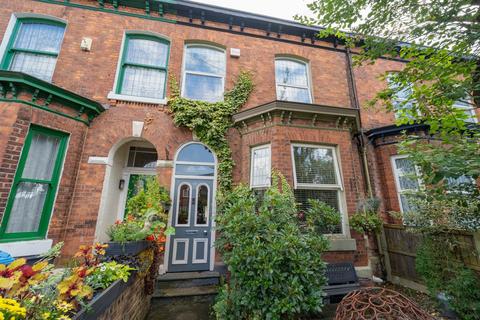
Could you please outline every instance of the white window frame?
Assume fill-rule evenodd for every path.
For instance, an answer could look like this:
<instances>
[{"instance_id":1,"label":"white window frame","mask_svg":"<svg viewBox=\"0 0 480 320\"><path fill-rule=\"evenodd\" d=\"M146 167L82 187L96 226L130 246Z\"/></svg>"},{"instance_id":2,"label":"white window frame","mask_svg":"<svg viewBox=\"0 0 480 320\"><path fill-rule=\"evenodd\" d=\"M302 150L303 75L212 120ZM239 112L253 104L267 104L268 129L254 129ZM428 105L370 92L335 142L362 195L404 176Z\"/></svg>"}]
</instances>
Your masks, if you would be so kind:
<instances>
[{"instance_id":1,"label":"white window frame","mask_svg":"<svg viewBox=\"0 0 480 320\"><path fill-rule=\"evenodd\" d=\"M313 102L312 85L311 87L312 80L311 78L310 63L306 61L299 59L286 56L277 56L275 59L274 66L275 84L276 96L277 100L284 101L288 101L290 100L281 100L278 96L278 86L288 87L292 88L301 89L306 89L308 90L309 102L306 102L312 104ZM280 83L277 81L276 70L276 62L280 60L284 60L291 61L305 65L306 69L306 74L307 86L301 86L289 85ZM305 103L305 102L293 101L289 102Z\"/></svg>"},{"instance_id":2,"label":"white window frame","mask_svg":"<svg viewBox=\"0 0 480 320\"><path fill-rule=\"evenodd\" d=\"M477 115L473 106L469 108L461 104L460 101L455 101L453 105L454 108L461 109L469 118L465 120L465 122L470 123L478 123L478 119ZM471 100L467 99L465 99L467 103L471 103Z\"/></svg>"},{"instance_id":3,"label":"white window frame","mask_svg":"<svg viewBox=\"0 0 480 320\"><path fill-rule=\"evenodd\" d=\"M291 153L293 166L294 184L294 189L309 189L326 190L337 189L343 192L343 184L342 177L340 171L340 164L337 153L337 148L331 146L310 144L306 144L293 143L291 146ZM295 168L294 147L302 147L322 149L328 149L332 151L333 160L334 164L334 168L337 182L336 184L320 184L298 183L297 181L296 166Z\"/></svg>"},{"instance_id":4,"label":"white window frame","mask_svg":"<svg viewBox=\"0 0 480 320\"><path fill-rule=\"evenodd\" d=\"M250 187L251 189L260 188L267 188L271 186L271 175L272 171L271 164L271 159L272 155L271 150L271 144L265 144L263 145L255 146L250 149ZM269 173L269 178L267 183L262 185L255 185L253 184L254 178L254 153L256 150L260 150L262 149L268 149L269 155L268 163Z\"/></svg>"},{"instance_id":5,"label":"white window frame","mask_svg":"<svg viewBox=\"0 0 480 320\"><path fill-rule=\"evenodd\" d=\"M396 160L401 159L407 159L410 157L407 155L393 155L395 156L391 156L391 161L392 169L394 177L397 196L398 201L401 213L405 213L402 203L401 199L401 195L409 192L416 191L420 190L421 189L423 185L423 181L421 180L420 169L418 166L414 165L417 178L418 186L419 189L416 190L412 189L401 190L400 183L400 178L398 170L396 164Z\"/></svg>"},{"instance_id":6,"label":"white window frame","mask_svg":"<svg viewBox=\"0 0 480 320\"><path fill-rule=\"evenodd\" d=\"M185 96L185 89L186 77L187 73L190 74L202 76L206 76L218 78L222 78L222 85L223 91L221 97L223 98L217 102L221 102L224 101L225 87L225 80L227 72L227 61L226 50L222 47L209 44L205 44L200 42L192 43L185 44L184 48L182 68L182 79L181 92L181 96L188 99L192 99ZM195 47L206 48L218 51L223 53L224 57L224 74L221 76L217 74L209 73L205 72L189 71L186 70L186 64L187 52L190 47Z\"/></svg>"},{"instance_id":7,"label":"white window frame","mask_svg":"<svg viewBox=\"0 0 480 320\"><path fill-rule=\"evenodd\" d=\"M342 228L341 233L325 234L330 237L336 237L341 236L346 237L350 237L350 234L348 222L348 214L346 208L346 202L342 175L340 170L341 164L338 154L338 147L318 144L311 144L291 143L291 150L292 164L294 183L294 189L319 190L332 190L337 191L338 197L338 206L341 217L341 226ZM297 180L294 152L294 147L304 147L326 149L332 150L332 153L337 184L314 184L298 183Z\"/></svg>"}]
</instances>

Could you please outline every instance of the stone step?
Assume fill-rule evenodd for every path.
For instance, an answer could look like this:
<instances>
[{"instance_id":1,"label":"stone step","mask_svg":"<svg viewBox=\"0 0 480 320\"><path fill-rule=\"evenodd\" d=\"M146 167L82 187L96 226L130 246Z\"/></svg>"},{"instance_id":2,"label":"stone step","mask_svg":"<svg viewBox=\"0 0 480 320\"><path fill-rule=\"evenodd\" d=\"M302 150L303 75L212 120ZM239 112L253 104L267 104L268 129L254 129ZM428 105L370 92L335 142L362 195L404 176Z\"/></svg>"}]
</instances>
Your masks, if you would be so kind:
<instances>
[{"instance_id":1,"label":"stone step","mask_svg":"<svg viewBox=\"0 0 480 320\"><path fill-rule=\"evenodd\" d=\"M191 288L209 286L214 286L219 285L220 281L220 275L216 272L209 272L199 272L177 273L169 273L162 275L157 278L156 288L157 290L173 288Z\"/></svg>"},{"instance_id":2,"label":"stone step","mask_svg":"<svg viewBox=\"0 0 480 320\"><path fill-rule=\"evenodd\" d=\"M212 314L212 310L211 308L215 300L215 295L204 295L202 296L179 297L167 298L153 298L151 304L151 309L146 319L151 320L209 320L213 319Z\"/></svg>"},{"instance_id":3,"label":"stone step","mask_svg":"<svg viewBox=\"0 0 480 320\"><path fill-rule=\"evenodd\" d=\"M220 273L215 271L202 271L200 272L180 272L168 273L161 275L158 276L157 279L159 281L184 280L195 279L207 278L220 277Z\"/></svg>"},{"instance_id":4,"label":"stone step","mask_svg":"<svg viewBox=\"0 0 480 320\"><path fill-rule=\"evenodd\" d=\"M211 295L216 295L218 292L218 285L210 285L208 286L189 287L185 288L184 287L176 288L167 288L161 289L157 288L153 294L153 298L163 298L186 297L200 296Z\"/></svg>"}]
</instances>

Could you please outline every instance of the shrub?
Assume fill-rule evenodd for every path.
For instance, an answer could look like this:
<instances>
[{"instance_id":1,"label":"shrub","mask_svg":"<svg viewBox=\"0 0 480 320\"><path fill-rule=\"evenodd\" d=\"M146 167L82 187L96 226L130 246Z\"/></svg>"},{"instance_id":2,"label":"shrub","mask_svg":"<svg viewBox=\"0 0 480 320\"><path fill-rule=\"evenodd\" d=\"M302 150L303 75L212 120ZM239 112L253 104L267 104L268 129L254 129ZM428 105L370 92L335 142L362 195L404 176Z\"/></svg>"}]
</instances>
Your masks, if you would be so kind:
<instances>
[{"instance_id":1,"label":"shrub","mask_svg":"<svg viewBox=\"0 0 480 320\"><path fill-rule=\"evenodd\" d=\"M417 252L416 263L416 270L422 278L430 293L434 297L441 292L445 293L453 310L455 310L461 319L470 320L480 319L480 276L468 268L456 258L454 253L457 245L451 236L447 234L425 234L422 244Z\"/></svg>"},{"instance_id":2,"label":"shrub","mask_svg":"<svg viewBox=\"0 0 480 320\"><path fill-rule=\"evenodd\" d=\"M164 207L170 204L170 197L167 189L160 185L156 177L148 177L146 180L145 187L134 196L129 199L126 206L126 216L133 216L135 219L144 220L149 210L156 210L161 221L165 223L167 222L168 218Z\"/></svg>"},{"instance_id":3,"label":"shrub","mask_svg":"<svg viewBox=\"0 0 480 320\"><path fill-rule=\"evenodd\" d=\"M241 185L225 196L220 206L220 213L217 217L217 229L220 236L216 244L224 259L230 273L230 280L221 290L214 308L218 319L273 319L288 318L297 315L322 311L323 295L322 287L325 283L325 265L321 258L322 252L327 248L328 243L323 236L312 230L302 230L298 224L295 200L289 185L283 177L274 176L272 187L267 190L260 205L256 208L256 198L248 187Z\"/></svg>"}]
</instances>

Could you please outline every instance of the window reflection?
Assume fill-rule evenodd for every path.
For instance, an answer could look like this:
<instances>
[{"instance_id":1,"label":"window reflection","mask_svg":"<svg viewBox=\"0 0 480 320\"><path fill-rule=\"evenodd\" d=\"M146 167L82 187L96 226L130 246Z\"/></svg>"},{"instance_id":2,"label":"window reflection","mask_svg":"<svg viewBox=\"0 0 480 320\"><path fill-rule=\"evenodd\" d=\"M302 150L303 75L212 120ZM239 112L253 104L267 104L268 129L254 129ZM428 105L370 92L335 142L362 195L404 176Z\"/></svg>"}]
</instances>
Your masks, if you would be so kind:
<instances>
[{"instance_id":1,"label":"window reflection","mask_svg":"<svg viewBox=\"0 0 480 320\"><path fill-rule=\"evenodd\" d=\"M177 158L177 161L192 162L199 162L214 163L214 158L212 152L208 148L201 144L194 143L188 145L183 148Z\"/></svg>"},{"instance_id":2,"label":"window reflection","mask_svg":"<svg viewBox=\"0 0 480 320\"><path fill-rule=\"evenodd\" d=\"M204 185L202 185L198 187L197 209L196 216L196 224L199 225L203 225L207 224L208 208L208 187Z\"/></svg>"},{"instance_id":3,"label":"window reflection","mask_svg":"<svg viewBox=\"0 0 480 320\"><path fill-rule=\"evenodd\" d=\"M177 224L188 224L189 222L190 196L190 186L189 186L185 184L180 187L180 191L178 195L178 201L177 220Z\"/></svg>"}]
</instances>

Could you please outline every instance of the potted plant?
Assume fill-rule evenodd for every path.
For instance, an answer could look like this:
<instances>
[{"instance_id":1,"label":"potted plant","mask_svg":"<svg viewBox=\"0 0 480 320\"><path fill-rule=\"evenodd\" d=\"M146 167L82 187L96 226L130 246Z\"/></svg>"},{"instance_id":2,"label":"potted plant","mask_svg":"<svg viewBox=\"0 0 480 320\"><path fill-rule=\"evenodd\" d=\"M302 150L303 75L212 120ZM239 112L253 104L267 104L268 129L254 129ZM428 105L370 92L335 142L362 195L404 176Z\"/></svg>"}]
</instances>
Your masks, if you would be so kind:
<instances>
[{"instance_id":1,"label":"potted plant","mask_svg":"<svg viewBox=\"0 0 480 320\"><path fill-rule=\"evenodd\" d=\"M146 249L154 239L156 244L161 245L159 239L164 239L166 234L171 233L172 229L166 229L167 215L170 205L170 199L167 190L160 185L155 177L151 177L146 180L145 188L139 191L136 195L129 199L126 206L127 210L125 221L120 220L108 228L107 233L110 239L109 245L106 251L106 256L132 255L136 255Z\"/></svg>"},{"instance_id":2,"label":"potted plant","mask_svg":"<svg viewBox=\"0 0 480 320\"><path fill-rule=\"evenodd\" d=\"M118 221L107 230L107 233L111 241L107 243L108 247L106 250L106 256L131 255L136 255L148 248L152 240L156 240L172 232L171 228L166 228L166 224L162 221L159 221L159 217L157 212L155 209L151 209L145 213L144 221L129 215L125 221Z\"/></svg>"}]
</instances>

